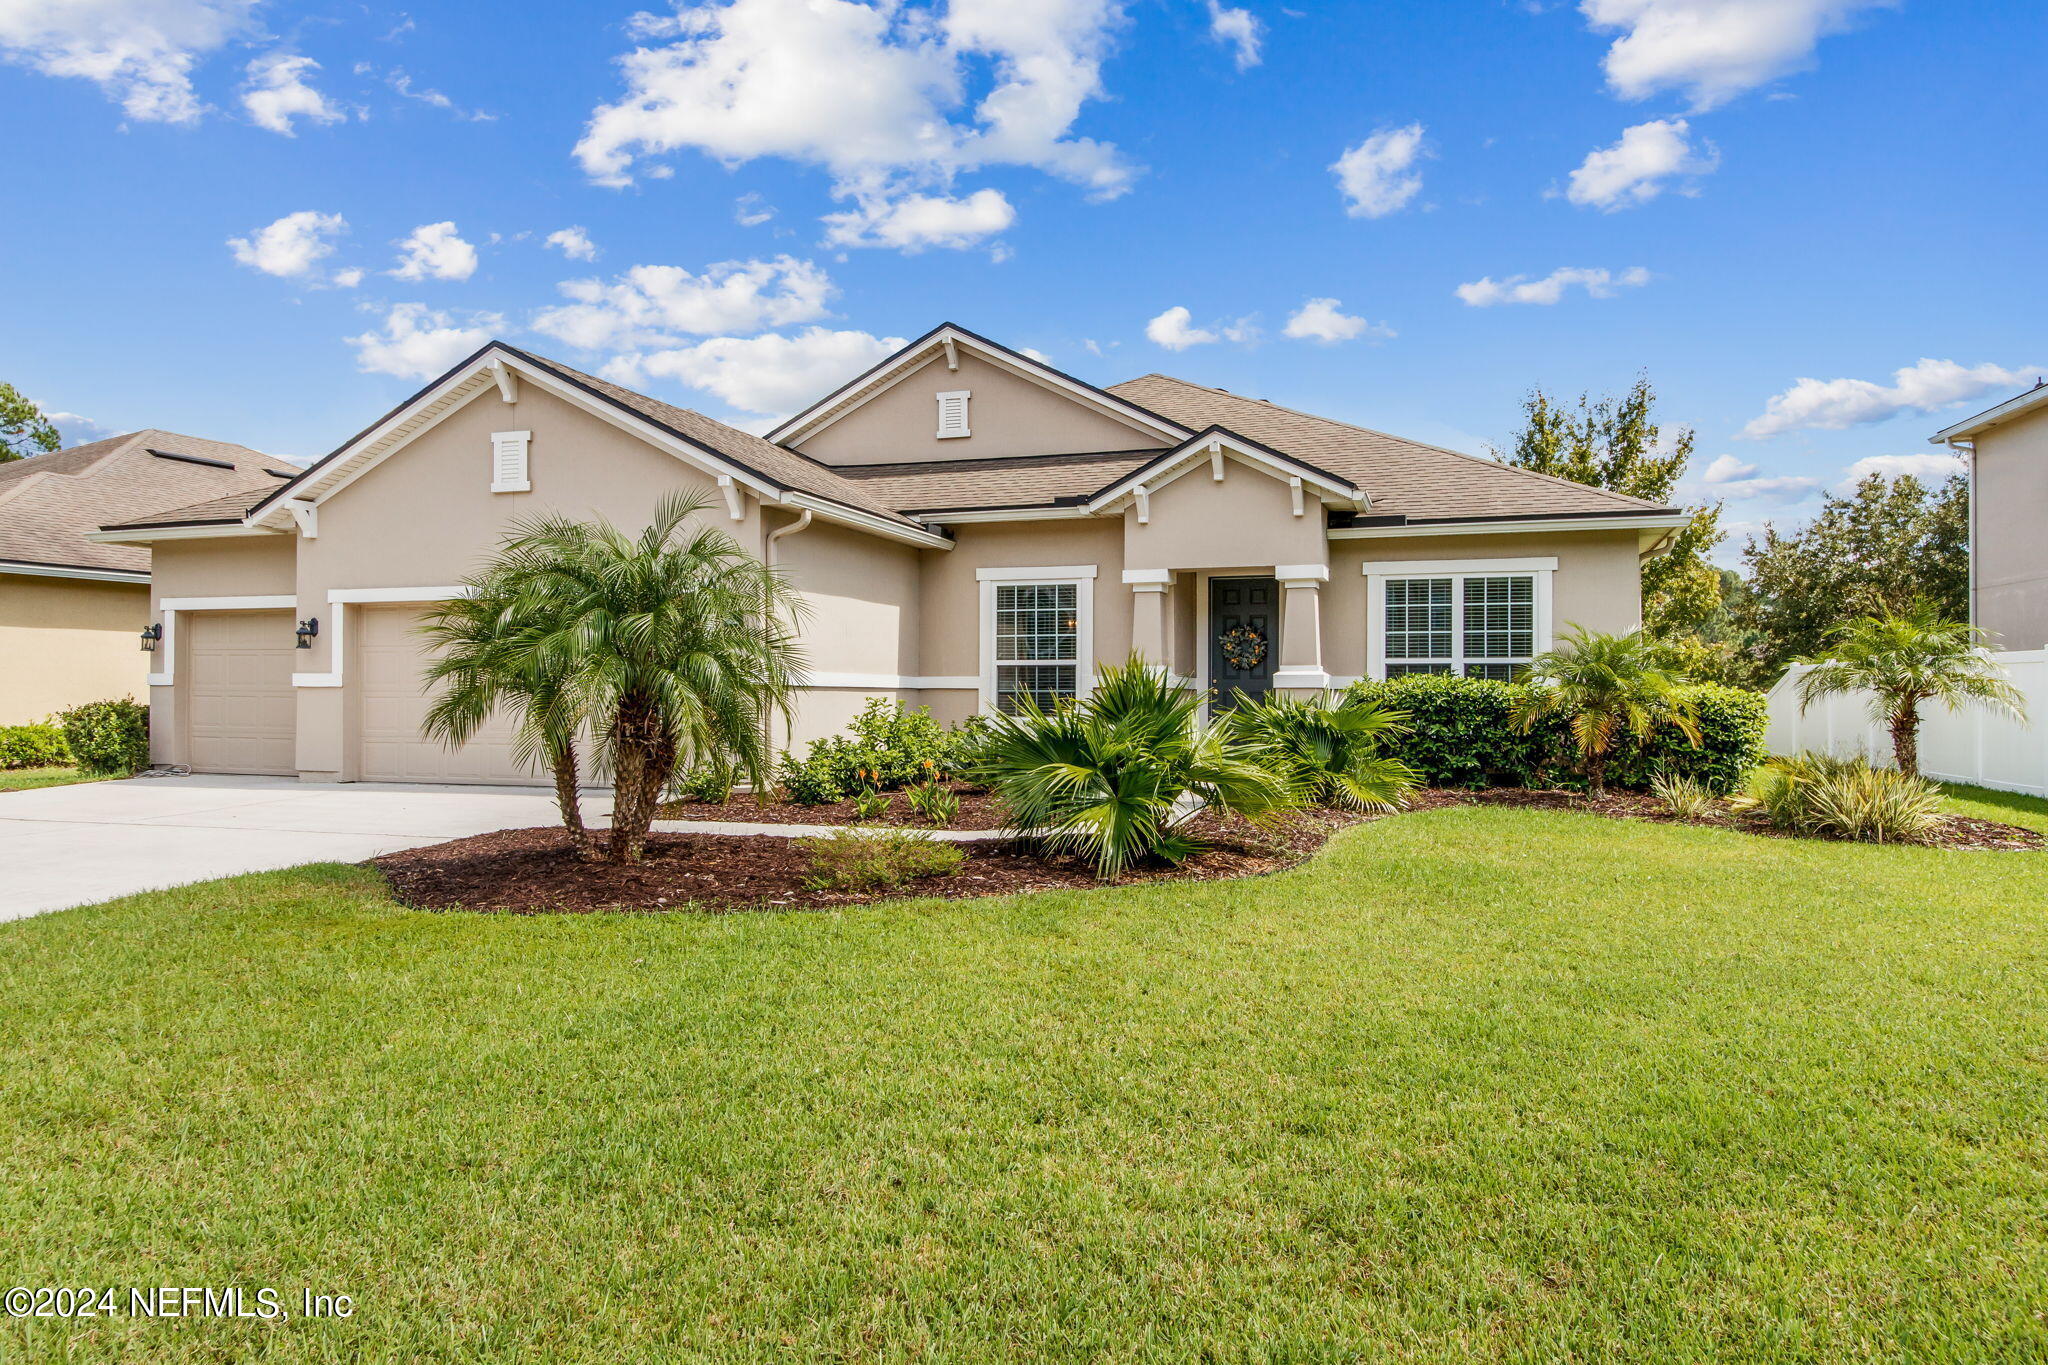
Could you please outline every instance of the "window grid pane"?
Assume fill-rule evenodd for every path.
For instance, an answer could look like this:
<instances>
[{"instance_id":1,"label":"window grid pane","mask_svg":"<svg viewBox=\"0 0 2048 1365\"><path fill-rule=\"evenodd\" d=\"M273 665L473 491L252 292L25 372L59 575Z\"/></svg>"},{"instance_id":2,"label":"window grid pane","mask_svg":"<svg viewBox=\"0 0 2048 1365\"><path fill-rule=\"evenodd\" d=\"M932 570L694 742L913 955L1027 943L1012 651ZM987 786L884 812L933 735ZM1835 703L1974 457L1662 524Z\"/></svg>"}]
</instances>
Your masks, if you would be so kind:
<instances>
[{"instance_id":1,"label":"window grid pane","mask_svg":"<svg viewBox=\"0 0 2048 1365\"><path fill-rule=\"evenodd\" d=\"M1452 579L1446 578L1388 580L1386 587L1386 657L1390 660L1450 660L1452 652L1453 618Z\"/></svg>"},{"instance_id":2,"label":"window grid pane","mask_svg":"<svg viewBox=\"0 0 2048 1365\"><path fill-rule=\"evenodd\" d=\"M1471 577L1463 580L1463 654L1467 659L1492 660L1528 659L1533 652L1533 579L1526 577Z\"/></svg>"},{"instance_id":3,"label":"window grid pane","mask_svg":"<svg viewBox=\"0 0 2048 1365\"><path fill-rule=\"evenodd\" d=\"M1060 700L1076 696L1079 637L1079 586L1071 583L995 585L995 687L997 708L1004 713L1015 713L1019 699L1027 696L1041 708L1050 708Z\"/></svg>"},{"instance_id":4,"label":"window grid pane","mask_svg":"<svg viewBox=\"0 0 2048 1365\"><path fill-rule=\"evenodd\" d=\"M1511 681L1532 661L1535 642L1535 579L1528 575L1455 575L1438 578L1387 579L1384 584L1383 675L1390 678L1423 674L1450 674Z\"/></svg>"}]
</instances>

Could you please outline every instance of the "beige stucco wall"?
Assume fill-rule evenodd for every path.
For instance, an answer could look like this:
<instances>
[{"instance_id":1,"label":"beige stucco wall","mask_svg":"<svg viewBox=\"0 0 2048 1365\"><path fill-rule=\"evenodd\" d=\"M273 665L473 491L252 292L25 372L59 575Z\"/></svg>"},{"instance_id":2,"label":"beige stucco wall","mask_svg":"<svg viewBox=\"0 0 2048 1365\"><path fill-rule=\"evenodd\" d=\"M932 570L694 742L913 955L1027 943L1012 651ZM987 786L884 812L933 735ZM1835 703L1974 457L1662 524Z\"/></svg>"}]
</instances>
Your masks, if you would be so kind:
<instances>
[{"instance_id":1,"label":"beige stucco wall","mask_svg":"<svg viewBox=\"0 0 2048 1365\"><path fill-rule=\"evenodd\" d=\"M1135 506L1125 512L1125 567L1182 570L1325 563L1327 543L1325 510L1313 495L1305 497L1303 516L1294 516L1291 490L1285 482L1226 458L1224 480L1216 481L1206 460L1150 495L1149 522L1141 525Z\"/></svg>"},{"instance_id":2,"label":"beige stucco wall","mask_svg":"<svg viewBox=\"0 0 2048 1365\"><path fill-rule=\"evenodd\" d=\"M0 726L41 721L58 710L91 701L113 698L143 699L149 657L140 650L139 635L148 619L149 595L147 586L0 573Z\"/></svg>"},{"instance_id":3,"label":"beige stucco wall","mask_svg":"<svg viewBox=\"0 0 2048 1365\"><path fill-rule=\"evenodd\" d=\"M1993 648L2030 651L2048 645L2048 413L2039 411L1981 434L1975 440L1975 598L1973 612L1975 623L1994 634Z\"/></svg>"},{"instance_id":4,"label":"beige stucco wall","mask_svg":"<svg viewBox=\"0 0 2048 1365\"><path fill-rule=\"evenodd\" d=\"M963 351L957 373L940 356L800 444L802 451L828 464L869 464L1159 448L1163 443L1157 435L1135 428ZM938 392L969 391L970 437L942 439L937 438Z\"/></svg>"}]
</instances>

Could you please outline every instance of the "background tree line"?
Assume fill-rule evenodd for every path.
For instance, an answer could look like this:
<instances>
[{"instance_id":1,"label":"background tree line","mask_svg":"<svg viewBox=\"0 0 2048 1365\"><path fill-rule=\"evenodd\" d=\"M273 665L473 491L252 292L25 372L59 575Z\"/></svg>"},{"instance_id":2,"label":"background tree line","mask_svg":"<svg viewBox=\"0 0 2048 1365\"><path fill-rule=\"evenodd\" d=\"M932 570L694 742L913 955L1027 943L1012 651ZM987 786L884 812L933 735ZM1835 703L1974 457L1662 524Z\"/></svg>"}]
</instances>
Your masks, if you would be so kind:
<instances>
[{"instance_id":1,"label":"background tree line","mask_svg":"<svg viewBox=\"0 0 2048 1365\"><path fill-rule=\"evenodd\" d=\"M1948 621L1968 619L1968 481L1960 474L1932 487L1909 475L1888 479L1873 473L1845 493L1829 495L1811 522L1786 532L1769 525L1742 549L1743 572L1716 566L1709 556L1725 540L1719 503L1697 505L1663 552L1643 565L1644 628L1663 644L1674 665L1697 677L1744 686L1768 687L1792 661L1819 654L1831 631L1852 618L1927 610ZM1669 505L1694 451L1694 431L1678 426L1667 440L1655 416L1656 393L1646 376L1639 376L1623 396L1580 397L1574 408L1534 389L1523 402L1524 423L1511 448L1492 452L1506 464Z\"/></svg>"}]
</instances>

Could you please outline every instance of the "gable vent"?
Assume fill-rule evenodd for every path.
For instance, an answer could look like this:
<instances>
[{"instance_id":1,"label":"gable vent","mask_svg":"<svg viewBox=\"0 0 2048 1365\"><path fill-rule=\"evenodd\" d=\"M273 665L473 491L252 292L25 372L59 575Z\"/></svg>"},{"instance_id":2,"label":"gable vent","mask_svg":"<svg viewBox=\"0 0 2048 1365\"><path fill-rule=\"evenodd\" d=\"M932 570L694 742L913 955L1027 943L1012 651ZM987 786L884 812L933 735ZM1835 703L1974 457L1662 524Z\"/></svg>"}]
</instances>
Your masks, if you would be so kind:
<instances>
[{"instance_id":1,"label":"gable vent","mask_svg":"<svg viewBox=\"0 0 2048 1365\"><path fill-rule=\"evenodd\" d=\"M969 416L969 405L970 391L954 391L937 393L938 413L937 439L962 438L970 437Z\"/></svg>"},{"instance_id":2,"label":"gable vent","mask_svg":"<svg viewBox=\"0 0 2048 1365\"><path fill-rule=\"evenodd\" d=\"M495 432L492 437L491 489L492 493L504 493L530 491L528 471L528 449L531 431Z\"/></svg>"}]
</instances>

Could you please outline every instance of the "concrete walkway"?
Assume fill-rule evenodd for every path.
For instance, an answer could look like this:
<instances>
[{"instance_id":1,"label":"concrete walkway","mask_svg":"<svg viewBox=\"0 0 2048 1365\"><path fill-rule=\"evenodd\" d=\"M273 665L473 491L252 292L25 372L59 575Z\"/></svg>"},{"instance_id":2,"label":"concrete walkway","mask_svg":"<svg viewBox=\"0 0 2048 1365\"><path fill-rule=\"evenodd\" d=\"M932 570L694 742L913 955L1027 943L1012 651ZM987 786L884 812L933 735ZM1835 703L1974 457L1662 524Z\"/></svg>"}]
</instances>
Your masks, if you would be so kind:
<instances>
[{"instance_id":1,"label":"concrete walkway","mask_svg":"<svg viewBox=\"0 0 2048 1365\"><path fill-rule=\"evenodd\" d=\"M305 784L290 778L193 775L83 784L0 794L0 921L166 887L322 861L358 862L390 852L503 829L555 825L559 814L546 788L365 783ZM656 831L799 837L833 832L831 826L657 820ZM610 794L596 791L585 798L585 818L596 828L608 823ZM1002 831L928 831L943 840L1004 838Z\"/></svg>"}]
</instances>

